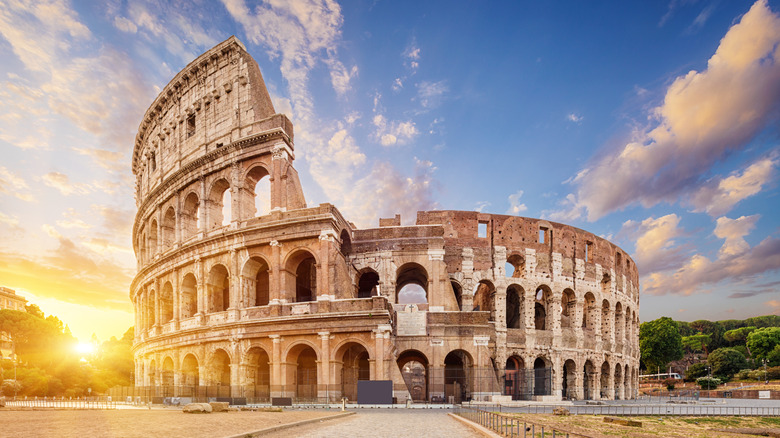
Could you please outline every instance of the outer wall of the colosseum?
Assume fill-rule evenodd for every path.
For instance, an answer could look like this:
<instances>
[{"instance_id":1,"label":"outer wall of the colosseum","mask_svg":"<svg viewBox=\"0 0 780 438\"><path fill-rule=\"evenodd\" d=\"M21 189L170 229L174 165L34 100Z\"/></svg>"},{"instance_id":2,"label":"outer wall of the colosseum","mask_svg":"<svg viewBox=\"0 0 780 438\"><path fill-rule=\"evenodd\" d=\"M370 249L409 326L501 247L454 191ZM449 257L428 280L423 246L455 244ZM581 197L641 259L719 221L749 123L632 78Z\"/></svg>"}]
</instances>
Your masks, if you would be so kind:
<instances>
[{"instance_id":1,"label":"outer wall of the colosseum","mask_svg":"<svg viewBox=\"0 0 780 438\"><path fill-rule=\"evenodd\" d=\"M133 155L138 210L132 234L139 268L129 294L136 310L135 383L155 395L255 397L289 396L300 400L354 398L357 379L391 380L399 402L409 397L419 400L514 398L626 398L634 396L638 379L638 279L636 267L627 254L606 240L567 225L526 218L455 211L420 212L414 225L402 226L399 217L380 220L379 228L357 229L331 204L307 207L294 163L293 123L274 109L257 65L238 40L231 38L197 58L173 78L149 108L139 128ZM424 300L412 306L399 302L410 286L425 292Z\"/></svg>"}]
</instances>

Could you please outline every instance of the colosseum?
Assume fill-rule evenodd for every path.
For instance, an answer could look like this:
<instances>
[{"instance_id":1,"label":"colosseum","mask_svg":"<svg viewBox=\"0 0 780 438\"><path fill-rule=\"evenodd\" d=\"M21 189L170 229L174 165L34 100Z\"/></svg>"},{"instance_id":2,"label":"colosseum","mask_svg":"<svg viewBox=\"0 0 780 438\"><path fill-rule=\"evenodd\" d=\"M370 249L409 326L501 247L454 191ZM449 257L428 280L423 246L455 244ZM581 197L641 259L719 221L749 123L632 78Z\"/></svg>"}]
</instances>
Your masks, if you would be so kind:
<instances>
[{"instance_id":1,"label":"colosseum","mask_svg":"<svg viewBox=\"0 0 780 438\"><path fill-rule=\"evenodd\" d=\"M394 402L458 403L464 401L612 399L634 398L637 389L639 360L638 335L639 285L636 265L625 251L588 231L545 220L467 211L420 211L413 225L402 225L400 216L380 220L377 228L358 229L331 204L308 206L293 162L295 157L293 124L285 115L276 113L257 63L234 36L196 58L170 81L146 111L136 137L132 159L138 209L133 228L133 243L139 266L129 294L135 309L135 386L153 397L227 398L236 403L264 403L274 396L302 403L359 399L360 381L375 381L391 389Z\"/></svg>"}]
</instances>

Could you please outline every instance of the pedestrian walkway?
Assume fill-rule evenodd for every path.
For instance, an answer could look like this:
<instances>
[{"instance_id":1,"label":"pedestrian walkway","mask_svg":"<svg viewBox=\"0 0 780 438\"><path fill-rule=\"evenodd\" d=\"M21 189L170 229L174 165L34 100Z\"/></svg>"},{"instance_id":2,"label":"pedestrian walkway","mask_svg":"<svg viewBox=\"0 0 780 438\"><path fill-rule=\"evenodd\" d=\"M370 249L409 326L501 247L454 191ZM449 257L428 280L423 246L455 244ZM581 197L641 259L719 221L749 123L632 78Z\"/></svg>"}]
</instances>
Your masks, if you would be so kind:
<instances>
[{"instance_id":1,"label":"pedestrian walkway","mask_svg":"<svg viewBox=\"0 0 780 438\"><path fill-rule=\"evenodd\" d=\"M400 409L364 410L357 410L357 414L340 419L286 429L265 436L269 438L294 437L333 438L402 437L437 438L447 438L458 437L475 438L483 436L448 415L449 411Z\"/></svg>"}]
</instances>

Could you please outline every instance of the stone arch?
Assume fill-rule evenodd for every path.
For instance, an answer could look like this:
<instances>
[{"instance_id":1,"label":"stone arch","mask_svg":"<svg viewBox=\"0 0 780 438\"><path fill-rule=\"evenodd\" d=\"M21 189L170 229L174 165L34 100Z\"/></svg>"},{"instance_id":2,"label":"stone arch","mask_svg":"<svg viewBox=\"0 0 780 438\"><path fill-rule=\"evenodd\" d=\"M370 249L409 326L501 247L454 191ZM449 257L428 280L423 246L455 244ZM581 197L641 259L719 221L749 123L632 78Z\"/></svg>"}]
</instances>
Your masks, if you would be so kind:
<instances>
[{"instance_id":1,"label":"stone arch","mask_svg":"<svg viewBox=\"0 0 780 438\"><path fill-rule=\"evenodd\" d=\"M473 311L486 311L490 312L490 321L495 320L495 313L494 302L496 290L492 282L488 280L481 280L476 286L474 293L473 304Z\"/></svg>"},{"instance_id":2,"label":"stone arch","mask_svg":"<svg viewBox=\"0 0 780 438\"><path fill-rule=\"evenodd\" d=\"M473 363L473 358L466 350L458 349L450 352L444 358L444 367L445 401L449 401L451 396L455 403L460 403L471 398L471 394L474 388L471 374Z\"/></svg>"},{"instance_id":3,"label":"stone arch","mask_svg":"<svg viewBox=\"0 0 780 438\"><path fill-rule=\"evenodd\" d=\"M618 302L615 304L614 317L614 335L615 343L622 343L624 336L624 323L623 308L622 303Z\"/></svg>"},{"instance_id":4,"label":"stone arch","mask_svg":"<svg viewBox=\"0 0 780 438\"><path fill-rule=\"evenodd\" d=\"M245 262L241 275L241 279L243 288L242 295L242 299L246 306L264 306L269 304L270 294L270 272L269 263L261 256L256 255L251 257Z\"/></svg>"},{"instance_id":5,"label":"stone arch","mask_svg":"<svg viewBox=\"0 0 780 438\"><path fill-rule=\"evenodd\" d=\"M623 377L624 375L624 399L631 399L631 379L630 368L628 364L625 363Z\"/></svg>"},{"instance_id":6,"label":"stone arch","mask_svg":"<svg viewBox=\"0 0 780 438\"><path fill-rule=\"evenodd\" d=\"M208 309L210 313L224 311L231 307L230 296L229 270L223 265L218 263L212 266L208 274L206 287L207 291Z\"/></svg>"},{"instance_id":7,"label":"stone arch","mask_svg":"<svg viewBox=\"0 0 780 438\"><path fill-rule=\"evenodd\" d=\"M450 279L450 283L458 308L461 312L463 309L462 298L463 292L463 288L459 282L453 279Z\"/></svg>"},{"instance_id":8,"label":"stone arch","mask_svg":"<svg viewBox=\"0 0 780 438\"><path fill-rule=\"evenodd\" d=\"M193 353L189 353L183 358L181 368L182 386L194 387L199 386L200 382L199 373L199 362L197 358Z\"/></svg>"},{"instance_id":9,"label":"stone arch","mask_svg":"<svg viewBox=\"0 0 780 438\"><path fill-rule=\"evenodd\" d=\"M194 192L190 192L185 198L180 220L181 226L181 240L185 241L197 235L200 227L201 215L200 201L198 195Z\"/></svg>"},{"instance_id":10,"label":"stone arch","mask_svg":"<svg viewBox=\"0 0 780 438\"><path fill-rule=\"evenodd\" d=\"M428 302L428 273L424 267L416 263L410 262L403 265L396 270L396 302L399 304L419 304Z\"/></svg>"},{"instance_id":11,"label":"stone arch","mask_svg":"<svg viewBox=\"0 0 780 438\"><path fill-rule=\"evenodd\" d=\"M504 395L508 395L512 396L512 400L520 400L525 399L528 391L525 376L525 363L521 356L513 355L506 360L505 368L504 389Z\"/></svg>"},{"instance_id":12,"label":"stone arch","mask_svg":"<svg viewBox=\"0 0 780 438\"><path fill-rule=\"evenodd\" d=\"M301 248L292 252L285 263L289 285L295 284L295 302L302 302L315 301L317 296L317 273L318 265L316 257L306 249Z\"/></svg>"},{"instance_id":13,"label":"stone arch","mask_svg":"<svg viewBox=\"0 0 780 438\"><path fill-rule=\"evenodd\" d=\"M552 371L552 364L546 357L540 356L535 359L533 367L534 367L534 396L552 395L552 380L553 376Z\"/></svg>"},{"instance_id":14,"label":"stone arch","mask_svg":"<svg viewBox=\"0 0 780 438\"><path fill-rule=\"evenodd\" d=\"M147 252L146 237L145 228L142 227L141 231L139 233L139 238L137 242L138 253L138 257L139 261L143 263L147 261L147 257L146 250Z\"/></svg>"},{"instance_id":15,"label":"stone arch","mask_svg":"<svg viewBox=\"0 0 780 438\"><path fill-rule=\"evenodd\" d=\"M160 298L160 315L161 323L167 323L173 319L173 287L171 281L166 281L161 291Z\"/></svg>"},{"instance_id":16,"label":"stone arch","mask_svg":"<svg viewBox=\"0 0 780 438\"><path fill-rule=\"evenodd\" d=\"M561 328L574 328L575 324L574 323L576 312L576 299L574 291L569 288L565 288L562 294L561 303Z\"/></svg>"},{"instance_id":17,"label":"stone arch","mask_svg":"<svg viewBox=\"0 0 780 438\"><path fill-rule=\"evenodd\" d=\"M525 292L523 288L516 284L512 284L507 288L506 297L506 328L525 328L525 312L524 308L525 298Z\"/></svg>"},{"instance_id":18,"label":"stone arch","mask_svg":"<svg viewBox=\"0 0 780 438\"><path fill-rule=\"evenodd\" d=\"M176 218L175 209L171 206L169 206L164 213L162 223L161 230L162 252L169 250L173 247L175 240Z\"/></svg>"},{"instance_id":19,"label":"stone arch","mask_svg":"<svg viewBox=\"0 0 780 438\"><path fill-rule=\"evenodd\" d=\"M583 310L582 328L588 330L594 330L595 321L597 320L597 312L598 310L596 306L595 295L591 292L587 292L584 297Z\"/></svg>"},{"instance_id":20,"label":"stone arch","mask_svg":"<svg viewBox=\"0 0 780 438\"><path fill-rule=\"evenodd\" d=\"M242 209L247 215L247 219L261 216L269 214L271 209L271 198L270 173L264 165L256 164L249 169L245 176L244 181L245 196L242 202Z\"/></svg>"},{"instance_id":21,"label":"stone arch","mask_svg":"<svg viewBox=\"0 0 780 438\"><path fill-rule=\"evenodd\" d=\"M595 399L596 395L595 392L596 388L595 375L595 367L593 363L590 359L587 359L583 367L583 376L582 380L583 384L583 395L584 399L589 400Z\"/></svg>"},{"instance_id":22,"label":"stone arch","mask_svg":"<svg viewBox=\"0 0 780 438\"><path fill-rule=\"evenodd\" d=\"M612 320L611 315L611 306L608 300L604 299L602 302L601 315L601 331L602 341L609 344L610 338L610 321Z\"/></svg>"},{"instance_id":23,"label":"stone arch","mask_svg":"<svg viewBox=\"0 0 780 438\"><path fill-rule=\"evenodd\" d=\"M158 223L156 219L153 219L150 224L149 233L148 239L149 239L148 243L149 251L149 259L152 259L158 252Z\"/></svg>"},{"instance_id":24,"label":"stone arch","mask_svg":"<svg viewBox=\"0 0 780 438\"><path fill-rule=\"evenodd\" d=\"M619 363L615 365L614 378L614 400L622 399L621 392L623 385L622 371L622 367Z\"/></svg>"},{"instance_id":25,"label":"stone arch","mask_svg":"<svg viewBox=\"0 0 780 438\"><path fill-rule=\"evenodd\" d=\"M625 342L629 342L631 338L631 328L632 324L633 316L631 308L627 305L625 308L625 312L624 323L625 327L624 332Z\"/></svg>"},{"instance_id":26,"label":"stone arch","mask_svg":"<svg viewBox=\"0 0 780 438\"><path fill-rule=\"evenodd\" d=\"M150 328L154 326L158 323L155 310L156 300L157 295L154 289L151 289L147 298L147 322L148 324L147 328Z\"/></svg>"},{"instance_id":27,"label":"stone arch","mask_svg":"<svg viewBox=\"0 0 780 438\"><path fill-rule=\"evenodd\" d=\"M562 366L562 378L561 382L562 394L562 399L573 400L577 399L577 386L576 382L577 368L575 361L572 359L567 359Z\"/></svg>"},{"instance_id":28,"label":"stone arch","mask_svg":"<svg viewBox=\"0 0 780 438\"><path fill-rule=\"evenodd\" d=\"M198 310L197 298L198 294L197 287L197 281L195 275L191 273L188 273L182 278L180 299L181 303L181 318L188 318L194 316Z\"/></svg>"},{"instance_id":29,"label":"stone arch","mask_svg":"<svg viewBox=\"0 0 780 438\"><path fill-rule=\"evenodd\" d=\"M208 209L207 217L209 222L208 227L209 231L229 224L232 218L229 201L230 201L230 184L226 178L220 178L212 183L211 188L209 192L207 205Z\"/></svg>"},{"instance_id":30,"label":"stone arch","mask_svg":"<svg viewBox=\"0 0 780 438\"><path fill-rule=\"evenodd\" d=\"M207 373L209 383L213 386L217 386L217 391L218 397L230 397L231 374L230 369L231 359L229 354L225 349L217 348L211 353L208 364Z\"/></svg>"},{"instance_id":31,"label":"stone arch","mask_svg":"<svg viewBox=\"0 0 780 438\"><path fill-rule=\"evenodd\" d=\"M357 298L368 298L374 296L378 296L379 274L371 268L364 268L357 272L356 281L358 289Z\"/></svg>"},{"instance_id":32,"label":"stone arch","mask_svg":"<svg viewBox=\"0 0 780 438\"><path fill-rule=\"evenodd\" d=\"M525 257L518 253L512 253L507 259L507 263L512 269L511 275L507 274L507 277L516 278L523 278L525 273Z\"/></svg>"},{"instance_id":33,"label":"stone arch","mask_svg":"<svg viewBox=\"0 0 780 438\"><path fill-rule=\"evenodd\" d=\"M174 364L173 360L170 356L166 356L163 360L161 374L161 383L163 390L163 397L173 396L174 380Z\"/></svg>"},{"instance_id":34,"label":"stone arch","mask_svg":"<svg viewBox=\"0 0 780 438\"><path fill-rule=\"evenodd\" d=\"M245 380L247 387L247 397L255 399L255 402L266 401L270 398L270 357L267 351L263 348L259 346L251 346L245 355Z\"/></svg>"},{"instance_id":35,"label":"stone arch","mask_svg":"<svg viewBox=\"0 0 780 438\"><path fill-rule=\"evenodd\" d=\"M291 387L295 388L295 396L298 401L311 401L316 399L318 395L318 370L319 356L317 350L308 342L302 341L295 344L289 348L286 355L287 373L287 384Z\"/></svg>"},{"instance_id":36,"label":"stone arch","mask_svg":"<svg viewBox=\"0 0 780 438\"><path fill-rule=\"evenodd\" d=\"M609 382L611 374L611 367L608 361L605 360L601 365L600 376L600 398L605 399L609 398Z\"/></svg>"},{"instance_id":37,"label":"stone arch","mask_svg":"<svg viewBox=\"0 0 780 438\"><path fill-rule=\"evenodd\" d=\"M552 292L548 285L540 285L536 290L534 298L534 326L536 330L552 330L552 314L551 310L552 304Z\"/></svg>"},{"instance_id":38,"label":"stone arch","mask_svg":"<svg viewBox=\"0 0 780 438\"><path fill-rule=\"evenodd\" d=\"M149 363L148 374L148 378L149 386L157 386L157 375L158 371L157 367L156 362L153 358Z\"/></svg>"},{"instance_id":39,"label":"stone arch","mask_svg":"<svg viewBox=\"0 0 780 438\"><path fill-rule=\"evenodd\" d=\"M340 251L345 257L351 254L352 250L352 247L350 234L347 229L343 229L340 234Z\"/></svg>"},{"instance_id":40,"label":"stone arch","mask_svg":"<svg viewBox=\"0 0 780 438\"><path fill-rule=\"evenodd\" d=\"M421 352L417 350L406 350L399 355L396 361L411 397L415 401L428 401L428 372L429 362L427 357Z\"/></svg>"},{"instance_id":41,"label":"stone arch","mask_svg":"<svg viewBox=\"0 0 780 438\"><path fill-rule=\"evenodd\" d=\"M601 283L601 285L602 293L606 295L611 293L611 276L609 272L604 272L602 276Z\"/></svg>"},{"instance_id":42,"label":"stone arch","mask_svg":"<svg viewBox=\"0 0 780 438\"><path fill-rule=\"evenodd\" d=\"M363 380L370 380L371 376L369 351L363 343L353 339L348 339L334 350L334 360L333 360L336 382L339 386L342 396L352 401L357 401L357 389L358 381Z\"/></svg>"}]
</instances>

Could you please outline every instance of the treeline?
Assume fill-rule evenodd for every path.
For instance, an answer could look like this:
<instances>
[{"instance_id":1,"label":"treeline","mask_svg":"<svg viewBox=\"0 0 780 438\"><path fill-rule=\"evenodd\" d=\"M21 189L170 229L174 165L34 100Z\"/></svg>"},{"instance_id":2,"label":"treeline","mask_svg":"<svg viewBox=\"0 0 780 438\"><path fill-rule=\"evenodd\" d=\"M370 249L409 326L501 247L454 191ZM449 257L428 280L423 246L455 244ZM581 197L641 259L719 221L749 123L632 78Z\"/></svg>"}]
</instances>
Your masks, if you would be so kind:
<instances>
[{"instance_id":1,"label":"treeline","mask_svg":"<svg viewBox=\"0 0 780 438\"><path fill-rule=\"evenodd\" d=\"M81 353L76 350L77 340L56 316L46 316L35 304L26 306L26 311L0 309L0 335L13 343L16 355L15 363L11 358L3 358L0 368L0 395L45 396L65 396L72 397L88 395L90 388L93 395L103 393L109 388L118 385L132 385L133 361L131 349L133 340L133 330L132 326L119 340L113 337L91 353Z\"/></svg>"},{"instance_id":2,"label":"treeline","mask_svg":"<svg viewBox=\"0 0 780 438\"><path fill-rule=\"evenodd\" d=\"M666 370L667 365L684 358L689 366L683 371L687 380L693 380L706 376L712 376L722 381L728 381L734 379L765 379L780 378L780 316L769 315L739 320L725 320L719 321L699 320L691 322L675 321L666 317L640 324L640 338L641 366L650 373L654 373L658 370Z\"/></svg>"}]
</instances>

